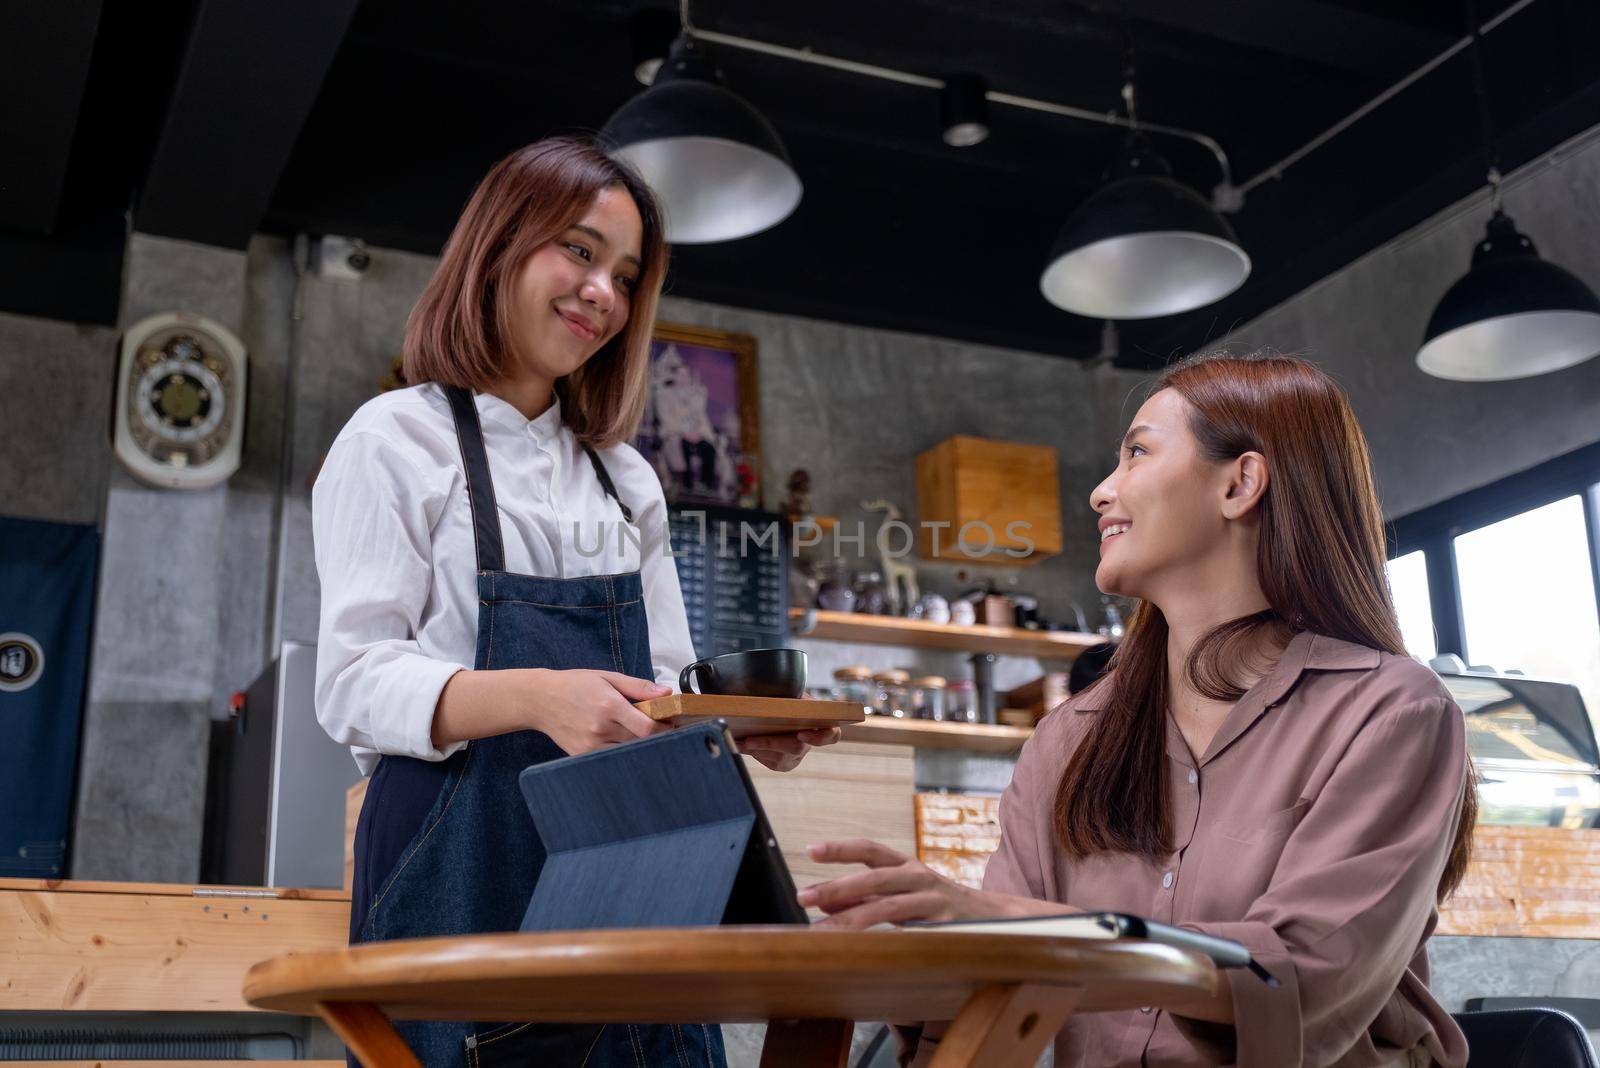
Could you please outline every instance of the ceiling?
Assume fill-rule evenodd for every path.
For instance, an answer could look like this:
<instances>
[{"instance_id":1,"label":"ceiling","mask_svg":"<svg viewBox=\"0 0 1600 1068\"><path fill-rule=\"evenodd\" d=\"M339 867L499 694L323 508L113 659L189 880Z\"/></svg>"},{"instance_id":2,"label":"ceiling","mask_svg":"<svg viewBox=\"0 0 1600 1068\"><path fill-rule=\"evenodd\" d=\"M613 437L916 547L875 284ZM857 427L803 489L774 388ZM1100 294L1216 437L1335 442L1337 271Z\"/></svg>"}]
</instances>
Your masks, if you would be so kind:
<instances>
[{"instance_id":1,"label":"ceiling","mask_svg":"<svg viewBox=\"0 0 1600 1068\"><path fill-rule=\"evenodd\" d=\"M593 131L635 91L628 21L648 0L203 0L56 0L0 13L0 87L6 101L27 103L13 123L0 193L0 310L90 322L114 322L125 228L238 248L256 231L335 233L434 254L478 177L512 147L555 133ZM806 188L799 210L773 230L737 242L675 249L669 292L732 305L969 340L1082 359L1101 351L1102 325L1053 308L1038 293L1038 278L1058 225L1091 191L1122 142L1114 128L994 106L989 141L967 149L942 144L935 92L738 50L712 47L730 85L776 124ZM1257 174L1453 44L1467 25L1462 2L1364 0L1129 0L1142 119L1202 131L1223 144L1238 182ZM1149 367L1203 345L1480 186L1484 165L1468 60L1463 52L1249 197L1232 221L1255 264L1251 279L1234 296L1192 314L1121 325L1117 363ZM776 5L748 0L695 0L696 26L930 75L974 71L999 90L1109 112L1120 104L1122 5L1056 0L875 0ZM1485 38L1485 65L1506 170L1600 121L1600 6L1589 0L1536 0ZM1179 178L1206 192L1220 178L1213 158L1187 141L1156 138ZM1479 0L1481 18L1493 18L1510 0Z\"/></svg>"}]
</instances>

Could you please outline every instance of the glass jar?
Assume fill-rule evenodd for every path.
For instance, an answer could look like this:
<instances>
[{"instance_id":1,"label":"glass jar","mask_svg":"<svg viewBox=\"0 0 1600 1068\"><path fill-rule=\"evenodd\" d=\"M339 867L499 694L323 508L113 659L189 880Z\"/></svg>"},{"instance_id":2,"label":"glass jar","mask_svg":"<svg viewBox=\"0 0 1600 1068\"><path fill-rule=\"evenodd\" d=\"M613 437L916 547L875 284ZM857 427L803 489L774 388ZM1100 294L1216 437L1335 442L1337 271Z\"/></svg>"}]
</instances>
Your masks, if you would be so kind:
<instances>
[{"instance_id":1,"label":"glass jar","mask_svg":"<svg viewBox=\"0 0 1600 1068\"><path fill-rule=\"evenodd\" d=\"M816 606L818 593L821 584L814 567L808 561L791 560L788 570L789 600L791 606L797 608L810 608Z\"/></svg>"},{"instance_id":2,"label":"glass jar","mask_svg":"<svg viewBox=\"0 0 1600 1068\"><path fill-rule=\"evenodd\" d=\"M858 574L854 588L856 612L875 615L884 615L887 609L887 591L880 573L872 569Z\"/></svg>"},{"instance_id":3,"label":"glass jar","mask_svg":"<svg viewBox=\"0 0 1600 1068\"><path fill-rule=\"evenodd\" d=\"M918 678L912 684L910 696L912 714L915 718L934 721L943 721L946 717L946 693L947 681L943 676L930 675Z\"/></svg>"},{"instance_id":4,"label":"glass jar","mask_svg":"<svg viewBox=\"0 0 1600 1068\"><path fill-rule=\"evenodd\" d=\"M873 704L875 713L893 718L907 718L909 713L909 673L898 668L877 673L873 678L876 692Z\"/></svg>"},{"instance_id":5,"label":"glass jar","mask_svg":"<svg viewBox=\"0 0 1600 1068\"><path fill-rule=\"evenodd\" d=\"M833 674L835 689L839 695L837 699L866 707L869 712L876 712L876 689L871 669L863 664L838 668Z\"/></svg>"},{"instance_id":6,"label":"glass jar","mask_svg":"<svg viewBox=\"0 0 1600 1068\"><path fill-rule=\"evenodd\" d=\"M835 561L830 564L822 578L816 600L818 607L828 611L849 612L853 610L855 605L855 595L850 582L848 571L841 561Z\"/></svg>"},{"instance_id":7,"label":"glass jar","mask_svg":"<svg viewBox=\"0 0 1600 1068\"><path fill-rule=\"evenodd\" d=\"M980 719L980 711L976 689L972 680L960 679L949 682L945 696L945 721L969 723L978 723Z\"/></svg>"}]
</instances>

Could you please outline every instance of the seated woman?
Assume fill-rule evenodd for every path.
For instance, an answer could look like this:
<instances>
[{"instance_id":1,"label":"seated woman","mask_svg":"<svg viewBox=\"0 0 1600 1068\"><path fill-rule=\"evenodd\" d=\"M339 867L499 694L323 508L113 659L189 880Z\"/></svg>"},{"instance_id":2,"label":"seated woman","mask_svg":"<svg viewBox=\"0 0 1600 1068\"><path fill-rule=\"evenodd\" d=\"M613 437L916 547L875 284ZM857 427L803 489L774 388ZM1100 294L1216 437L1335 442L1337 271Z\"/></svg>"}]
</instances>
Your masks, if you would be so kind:
<instances>
[{"instance_id":1,"label":"seated woman","mask_svg":"<svg viewBox=\"0 0 1600 1068\"><path fill-rule=\"evenodd\" d=\"M1327 375L1302 359L1204 358L1170 369L1136 415L1120 446L1116 469L1091 495L1101 534L1096 582L1103 591L1141 600L1106 678L1053 710L1026 745L1000 805L1001 841L979 891L963 887L871 841L834 842L812 847L814 859L869 866L800 892L836 926L1094 911L1127 912L1239 941L1282 983L1275 989L1246 972L1222 972L1215 996L1199 1003L1072 1017L1056 1039L1057 1066L1239 1065L1251 1068L1464 1065L1465 1039L1428 990L1427 944L1442 902L1463 876L1476 812L1461 713L1432 671L1406 657L1385 577L1385 536L1366 446L1344 394Z\"/></svg>"}]
</instances>

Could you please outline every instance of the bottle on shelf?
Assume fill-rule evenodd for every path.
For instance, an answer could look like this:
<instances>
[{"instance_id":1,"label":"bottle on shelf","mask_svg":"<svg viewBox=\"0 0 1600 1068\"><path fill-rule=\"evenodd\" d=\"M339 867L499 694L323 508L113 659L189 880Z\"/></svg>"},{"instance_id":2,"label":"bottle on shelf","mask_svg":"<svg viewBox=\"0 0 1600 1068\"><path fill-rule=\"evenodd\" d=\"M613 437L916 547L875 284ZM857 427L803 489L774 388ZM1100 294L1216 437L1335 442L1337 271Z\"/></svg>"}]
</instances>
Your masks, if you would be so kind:
<instances>
[{"instance_id":1,"label":"bottle on shelf","mask_svg":"<svg viewBox=\"0 0 1600 1068\"><path fill-rule=\"evenodd\" d=\"M907 718L910 714L909 689L909 673L898 668L880 672L873 676L876 692L873 704L876 714L897 719Z\"/></svg>"},{"instance_id":2,"label":"bottle on shelf","mask_svg":"<svg viewBox=\"0 0 1600 1068\"><path fill-rule=\"evenodd\" d=\"M833 674L838 699L867 707L871 711L876 711L875 706L876 691L872 670L864 665L854 665L836 669Z\"/></svg>"},{"instance_id":3,"label":"bottle on shelf","mask_svg":"<svg viewBox=\"0 0 1600 1068\"><path fill-rule=\"evenodd\" d=\"M947 681L943 676L929 675L915 679L910 690L910 700L912 713L915 718L941 722L946 719L946 699Z\"/></svg>"},{"instance_id":4,"label":"bottle on shelf","mask_svg":"<svg viewBox=\"0 0 1600 1068\"><path fill-rule=\"evenodd\" d=\"M997 710L993 679L993 668L998 658L993 652L978 652L969 658L973 668L973 683L976 691L980 718L978 722L992 725L997 723Z\"/></svg>"},{"instance_id":5,"label":"bottle on shelf","mask_svg":"<svg viewBox=\"0 0 1600 1068\"><path fill-rule=\"evenodd\" d=\"M974 683L969 679L954 679L949 682L946 693L946 721L952 722L974 724L979 722L980 710Z\"/></svg>"}]
</instances>

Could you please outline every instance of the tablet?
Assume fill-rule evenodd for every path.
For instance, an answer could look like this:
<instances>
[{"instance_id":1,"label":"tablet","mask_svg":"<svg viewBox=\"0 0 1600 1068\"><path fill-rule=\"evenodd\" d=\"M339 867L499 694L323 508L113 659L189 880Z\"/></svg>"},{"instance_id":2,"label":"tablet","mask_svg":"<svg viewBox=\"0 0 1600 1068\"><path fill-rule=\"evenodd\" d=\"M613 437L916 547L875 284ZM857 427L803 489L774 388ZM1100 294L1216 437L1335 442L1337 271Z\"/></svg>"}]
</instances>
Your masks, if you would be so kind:
<instances>
[{"instance_id":1,"label":"tablet","mask_svg":"<svg viewBox=\"0 0 1600 1068\"><path fill-rule=\"evenodd\" d=\"M719 719L581 755L534 765L521 772L518 783L548 855L521 925L521 931L732 924L805 924L809 921L752 782L725 723Z\"/></svg>"}]
</instances>

